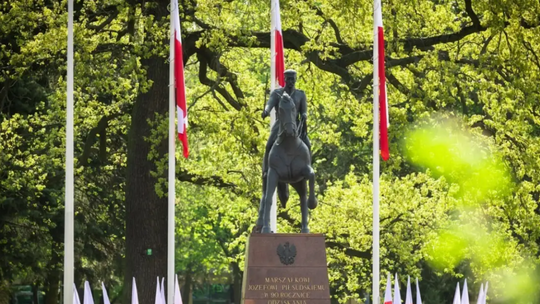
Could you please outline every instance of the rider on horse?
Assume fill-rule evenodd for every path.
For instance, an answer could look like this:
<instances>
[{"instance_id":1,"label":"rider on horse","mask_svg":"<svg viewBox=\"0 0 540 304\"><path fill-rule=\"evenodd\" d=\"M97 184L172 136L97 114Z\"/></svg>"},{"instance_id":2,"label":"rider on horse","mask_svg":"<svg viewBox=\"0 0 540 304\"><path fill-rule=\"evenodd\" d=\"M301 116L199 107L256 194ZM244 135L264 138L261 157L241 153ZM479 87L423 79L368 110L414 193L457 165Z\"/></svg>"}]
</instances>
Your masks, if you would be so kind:
<instances>
[{"instance_id":1,"label":"rider on horse","mask_svg":"<svg viewBox=\"0 0 540 304\"><path fill-rule=\"evenodd\" d=\"M276 120L267 144L263 164L263 194L260 205L257 223L254 229L255 232L270 233L270 210L273 203L272 197L276 190L283 206L288 199L288 185L291 185L299 195L302 216L301 227L301 233L309 233L308 220L309 210L317 207L317 200L315 194L315 174L311 165L310 144L307 135L306 121L307 117L307 108L306 95L302 90L295 90L296 72L288 69L285 73L285 88L276 89L272 93L269 101L262 115L264 119L272 109L276 109Z\"/></svg>"},{"instance_id":2,"label":"rider on horse","mask_svg":"<svg viewBox=\"0 0 540 304\"><path fill-rule=\"evenodd\" d=\"M273 126L267 143L265 148L265 152L263 162L263 176L267 175L268 167L268 154L274 143L278 139L279 125L279 114L277 110L280 100L284 93L286 93L291 97L295 104L298 114L297 121L297 125L302 125L302 129L299 136L311 152L311 144L307 135L307 101L306 94L301 90L295 88L295 84L297 79L297 74L295 70L289 69L284 72L285 83L285 87L276 89L271 94L269 100L262 114L263 119L268 116L272 109L276 109L276 121Z\"/></svg>"}]
</instances>

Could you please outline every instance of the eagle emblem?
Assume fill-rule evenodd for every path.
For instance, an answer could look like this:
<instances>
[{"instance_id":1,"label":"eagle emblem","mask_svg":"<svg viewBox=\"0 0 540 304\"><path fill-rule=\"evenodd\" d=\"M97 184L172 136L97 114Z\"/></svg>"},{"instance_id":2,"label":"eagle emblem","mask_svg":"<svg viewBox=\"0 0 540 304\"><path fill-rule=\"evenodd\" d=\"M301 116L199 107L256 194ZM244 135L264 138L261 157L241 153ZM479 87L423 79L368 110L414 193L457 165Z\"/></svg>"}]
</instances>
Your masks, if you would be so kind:
<instances>
[{"instance_id":1,"label":"eagle emblem","mask_svg":"<svg viewBox=\"0 0 540 304\"><path fill-rule=\"evenodd\" d=\"M293 264L297 253L295 245L291 244L288 242L284 243L286 244L279 244L277 248L277 253L279 257L281 262L285 265L289 265Z\"/></svg>"}]
</instances>

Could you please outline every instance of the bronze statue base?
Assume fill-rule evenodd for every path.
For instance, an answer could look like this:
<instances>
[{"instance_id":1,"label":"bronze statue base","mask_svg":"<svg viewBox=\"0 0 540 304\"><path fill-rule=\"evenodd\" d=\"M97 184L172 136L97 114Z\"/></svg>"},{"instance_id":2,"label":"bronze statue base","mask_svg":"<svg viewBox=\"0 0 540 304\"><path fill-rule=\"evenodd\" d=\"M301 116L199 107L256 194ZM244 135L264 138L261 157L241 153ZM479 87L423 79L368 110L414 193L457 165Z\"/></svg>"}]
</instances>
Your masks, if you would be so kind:
<instances>
[{"instance_id":1,"label":"bronze statue base","mask_svg":"<svg viewBox=\"0 0 540 304\"><path fill-rule=\"evenodd\" d=\"M330 304L329 285L324 236L320 234L252 234L249 238L247 244L245 265L242 290L242 304Z\"/></svg>"}]
</instances>

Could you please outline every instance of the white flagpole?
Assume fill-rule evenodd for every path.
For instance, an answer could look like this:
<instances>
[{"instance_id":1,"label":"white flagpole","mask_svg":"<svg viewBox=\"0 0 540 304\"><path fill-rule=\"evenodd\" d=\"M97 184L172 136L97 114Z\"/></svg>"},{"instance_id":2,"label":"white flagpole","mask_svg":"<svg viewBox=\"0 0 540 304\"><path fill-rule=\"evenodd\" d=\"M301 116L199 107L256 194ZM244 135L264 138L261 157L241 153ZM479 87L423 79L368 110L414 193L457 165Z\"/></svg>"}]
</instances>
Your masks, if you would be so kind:
<instances>
[{"instance_id":1,"label":"white flagpole","mask_svg":"<svg viewBox=\"0 0 540 304\"><path fill-rule=\"evenodd\" d=\"M64 295L63 304L69 304L73 303L74 269L74 141L73 110L74 106L73 95L73 90L74 86L73 81L74 68L73 45L73 0L68 0L68 36L67 59L67 94L66 117L66 153L65 186L65 224L64 247L64 280L63 293Z\"/></svg>"},{"instance_id":2,"label":"white flagpole","mask_svg":"<svg viewBox=\"0 0 540 304\"><path fill-rule=\"evenodd\" d=\"M374 41L373 46L373 246L372 257L373 261L372 265L373 279L372 296L374 304L379 304L379 283L380 279L379 266L379 214L379 169L380 165L379 152L379 90L378 59L377 25L375 21L377 17L377 10L381 10L380 1L375 0L374 5L374 26L373 37Z\"/></svg>"},{"instance_id":3,"label":"white flagpole","mask_svg":"<svg viewBox=\"0 0 540 304\"><path fill-rule=\"evenodd\" d=\"M271 31L270 29L271 37L271 74L270 95L276 88L276 56L275 33L275 20L274 16L277 9L279 14L279 2L275 0L271 0ZM272 205L270 211L270 223L271 231L277 234L277 200L275 191L272 198ZM276 114L274 109L272 109L270 115L270 131L275 124L276 118Z\"/></svg>"},{"instance_id":4,"label":"white flagpole","mask_svg":"<svg viewBox=\"0 0 540 304\"><path fill-rule=\"evenodd\" d=\"M168 169L168 223L167 268L167 302L172 304L174 295L175 252L175 197L175 151L176 135L175 125L176 105L175 99L174 56L174 27L173 12L177 9L176 7L175 1L171 0L170 11L170 49L169 72L170 76L169 83L169 124Z\"/></svg>"}]
</instances>

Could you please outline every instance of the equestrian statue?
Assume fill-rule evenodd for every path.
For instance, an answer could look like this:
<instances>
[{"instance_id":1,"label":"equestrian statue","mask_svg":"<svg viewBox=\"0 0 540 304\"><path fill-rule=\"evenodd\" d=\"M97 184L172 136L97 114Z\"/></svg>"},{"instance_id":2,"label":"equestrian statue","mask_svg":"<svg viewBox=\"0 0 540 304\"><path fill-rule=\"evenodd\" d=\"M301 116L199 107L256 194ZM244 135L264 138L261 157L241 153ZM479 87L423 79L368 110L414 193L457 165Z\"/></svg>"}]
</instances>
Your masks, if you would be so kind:
<instances>
[{"instance_id":1,"label":"equestrian statue","mask_svg":"<svg viewBox=\"0 0 540 304\"><path fill-rule=\"evenodd\" d=\"M277 187L278 197L284 207L289 199L288 183L296 190L300 198L302 218L301 233L309 233L308 222L308 209L314 209L317 205L314 189L315 175L311 165L311 145L307 133L307 102L305 93L301 90L295 88L297 76L295 70L286 70L284 74L285 78L285 87L274 90L262 114L263 119L268 116L272 109L276 109L276 120L272 128L265 150L263 161L263 193L260 204L258 219L254 231L265 233L271 233L270 222L270 212L273 195ZM307 181L309 181L309 195L308 197Z\"/></svg>"}]
</instances>

